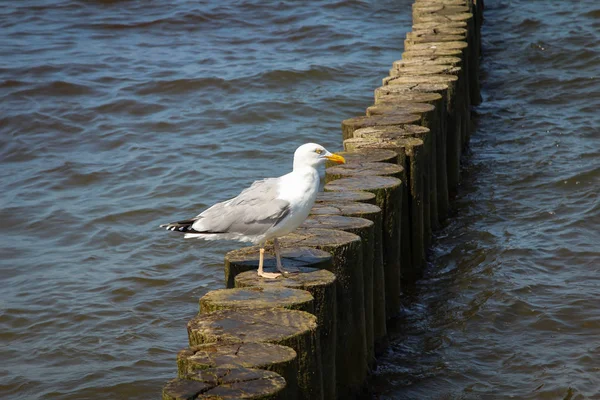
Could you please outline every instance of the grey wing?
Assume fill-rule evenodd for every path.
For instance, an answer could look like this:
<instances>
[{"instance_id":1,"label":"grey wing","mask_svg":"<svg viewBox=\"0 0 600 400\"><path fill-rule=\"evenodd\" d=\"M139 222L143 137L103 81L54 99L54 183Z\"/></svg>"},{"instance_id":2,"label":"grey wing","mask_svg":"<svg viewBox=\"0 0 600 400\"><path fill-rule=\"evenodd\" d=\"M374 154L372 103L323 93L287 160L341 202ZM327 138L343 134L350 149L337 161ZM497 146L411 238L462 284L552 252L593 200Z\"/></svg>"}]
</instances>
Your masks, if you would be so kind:
<instances>
[{"instance_id":1,"label":"grey wing","mask_svg":"<svg viewBox=\"0 0 600 400\"><path fill-rule=\"evenodd\" d=\"M236 197L227 201L216 204L199 215L196 222L192 226L195 231L207 233L232 233L246 235L262 235L270 228L276 225L288 214L290 210L288 201L277 199L278 191L278 178L272 178L255 182Z\"/></svg>"}]
</instances>

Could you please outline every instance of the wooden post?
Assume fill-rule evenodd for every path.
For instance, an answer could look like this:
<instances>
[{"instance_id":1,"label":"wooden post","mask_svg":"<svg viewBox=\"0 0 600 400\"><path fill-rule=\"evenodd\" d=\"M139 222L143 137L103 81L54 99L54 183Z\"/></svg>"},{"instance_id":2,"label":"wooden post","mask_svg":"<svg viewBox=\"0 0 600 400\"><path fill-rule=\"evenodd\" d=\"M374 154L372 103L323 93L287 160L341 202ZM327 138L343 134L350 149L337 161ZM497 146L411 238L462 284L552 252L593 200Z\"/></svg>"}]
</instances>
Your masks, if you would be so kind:
<instances>
[{"instance_id":1,"label":"wooden post","mask_svg":"<svg viewBox=\"0 0 600 400\"><path fill-rule=\"evenodd\" d=\"M405 99L424 94L437 97L431 100L432 104L436 107L433 115L428 114L422 114L422 125L428 128L433 132L437 132L435 150L435 176L437 199L436 201L438 218L441 223L447 216L449 209L448 186L447 178L446 141L446 110L448 85L444 84L426 84L422 85L406 84L395 84L381 87L375 90L375 104L382 102L392 102L394 98Z\"/></svg>"},{"instance_id":2,"label":"wooden post","mask_svg":"<svg viewBox=\"0 0 600 400\"><path fill-rule=\"evenodd\" d=\"M410 178L405 181L406 192L401 194L401 224L402 238L401 242L402 274L411 275L412 271L419 270L424 261L423 205L422 200L423 196L422 163L422 156L423 140L408 137L403 139L381 140L358 138L345 140L344 145L347 150L360 149L390 149L397 152L399 161L404 168Z\"/></svg>"},{"instance_id":3,"label":"wooden post","mask_svg":"<svg viewBox=\"0 0 600 400\"><path fill-rule=\"evenodd\" d=\"M317 318L319 329L323 378L323 391L325 399L336 399L336 370L335 359L337 344L336 340L337 324L336 287L336 278L333 273L325 269L319 269L300 267L298 273L293 273L286 277L281 277L277 279L267 279L260 277L251 270L240 274L235 277L235 288L244 288L257 287L262 288L283 287L306 290L314 297L314 314ZM287 379L282 372L276 371ZM375 207L377 206L364 204L366 206Z\"/></svg>"},{"instance_id":4,"label":"wooden post","mask_svg":"<svg viewBox=\"0 0 600 400\"><path fill-rule=\"evenodd\" d=\"M385 283L384 268L382 246L382 217L381 208L373 204L356 202L336 201L316 203L311 210L311 215L339 215L364 218L373 222L374 237L373 248L373 285L372 296L373 309L366 308L366 315L372 312L373 318L373 337L375 349L375 354L379 354L386 344L387 338L386 313L385 302ZM357 192L324 192L333 194L338 193L359 193ZM371 194L375 198L375 194L368 192L362 192ZM390 165L394 164L385 163Z\"/></svg>"},{"instance_id":5,"label":"wooden post","mask_svg":"<svg viewBox=\"0 0 600 400\"><path fill-rule=\"evenodd\" d=\"M367 357L363 278L363 255L360 237L352 233L330 229L312 229L300 228L290 234L280 238L280 244L284 247L292 247L303 246L312 247L329 252L332 256L331 271L336 275L337 281L336 293L337 297L337 317L336 380L336 391L338 398L347 398L353 393L357 393L362 387L365 381L367 373Z\"/></svg>"},{"instance_id":6,"label":"wooden post","mask_svg":"<svg viewBox=\"0 0 600 400\"><path fill-rule=\"evenodd\" d=\"M271 308L284 308L309 312L314 314L314 305L312 295L307 291L282 287L264 288L237 288L212 290L199 299L200 313L205 314L218 310L229 309L248 309Z\"/></svg>"},{"instance_id":7,"label":"wooden post","mask_svg":"<svg viewBox=\"0 0 600 400\"><path fill-rule=\"evenodd\" d=\"M368 117L366 116L361 116L347 119L342 122L342 126L343 140L353 137L353 132L358 129L368 127L381 126L413 124L421 119L418 115L410 114L394 114L392 115L377 115Z\"/></svg>"},{"instance_id":8,"label":"wooden post","mask_svg":"<svg viewBox=\"0 0 600 400\"><path fill-rule=\"evenodd\" d=\"M377 150L378 149L373 149L368 151L340 152L336 153L342 155L345 159L347 164L351 164L373 162L382 162L397 163L397 154L392 151L383 149ZM339 163L327 162L325 166L327 168L339 165Z\"/></svg>"},{"instance_id":9,"label":"wooden post","mask_svg":"<svg viewBox=\"0 0 600 400\"><path fill-rule=\"evenodd\" d=\"M242 272L257 270L259 255L259 246L253 246L251 247L246 247L228 252L225 257L225 280L227 288L233 288L235 276ZM285 268L309 267L318 269L327 268L331 263L332 259L330 253L309 248L286 248L281 250L282 262ZM264 260L264 269L268 272L276 272L276 262L274 253L265 253Z\"/></svg>"},{"instance_id":10,"label":"wooden post","mask_svg":"<svg viewBox=\"0 0 600 400\"><path fill-rule=\"evenodd\" d=\"M365 163L348 163L326 169L326 182L330 182L339 179L352 176L391 176L400 178L404 171L402 167L397 164L378 162L367 162Z\"/></svg>"},{"instance_id":11,"label":"wooden post","mask_svg":"<svg viewBox=\"0 0 600 400\"><path fill-rule=\"evenodd\" d=\"M325 185L325 191L346 191L363 190L373 192L376 196L378 205L382 211L383 252L385 283L385 293L386 315L387 319L396 315L400 308L400 276L401 272L400 257L401 238L402 190L402 182L397 178L381 176L358 176L332 181Z\"/></svg>"},{"instance_id":12,"label":"wooden post","mask_svg":"<svg viewBox=\"0 0 600 400\"><path fill-rule=\"evenodd\" d=\"M316 317L306 312L279 308L273 309L239 309L214 311L208 314L200 314L188 322L187 328L190 347L208 343L230 342L228 343L256 342L272 343L290 347L296 351L298 363L298 385L300 389L300 399L322 399L320 351Z\"/></svg>"},{"instance_id":13,"label":"wooden post","mask_svg":"<svg viewBox=\"0 0 600 400\"><path fill-rule=\"evenodd\" d=\"M383 139L389 140L410 138L417 138L423 141L423 153L420 160L413 159L407 152L404 169L410 172L403 179L410 192L416 198L411 189L422 185L422 205L416 204L411 206L411 213L423 211L423 237L425 249L430 246L432 234L432 226L437 226L437 209L433 210L437 205L437 185L435 139L429 129L421 126L407 125L403 127L391 127L366 128L355 131L355 139L349 139L346 145L351 146L351 143L362 143L361 138L376 141ZM410 153L411 147L407 147Z\"/></svg>"},{"instance_id":14,"label":"wooden post","mask_svg":"<svg viewBox=\"0 0 600 400\"><path fill-rule=\"evenodd\" d=\"M168 382L163 389L162 400L229 399L283 400L288 398L285 391L286 383L283 377L272 371L244 368L212 368L187 375L185 379L177 378Z\"/></svg>"},{"instance_id":15,"label":"wooden post","mask_svg":"<svg viewBox=\"0 0 600 400\"><path fill-rule=\"evenodd\" d=\"M305 220L301 227L306 228L312 228L335 229L352 233L357 235L361 238L363 258L363 306L365 317L365 329L367 360L368 365L374 365L375 361L374 346L374 321L372 312L373 308L374 242L374 223L370 220L362 218L337 215L312 215Z\"/></svg>"},{"instance_id":16,"label":"wooden post","mask_svg":"<svg viewBox=\"0 0 600 400\"><path fill-rule=\"evenodd\" d=\"M375 204L375 196L373 193L362 191L356 191L352 192L321 192L317 194L317 198L315 204L333 202L358 202L371 204Z\"/></svg>"},{"instance_id":17,"label":"wooden post","mask_svg":"<svg viewBox=\"0 0 600 400\"><path fill-rule=\"evenodd\" d=\"M456 94L457 87L456 86L457 76L451 75L437 75L411 76L399 76L392 78L388 81L389 85L401 84L430 83L442 83L448 85L448 90L446 96L447 103L446 114L447 118L446 129L446 141L447 177L448 185L450 190L455 190L459 180L460 168L460 155L461 143L462 121L463 109L457 105L458 100Z\"/></svg>"},{"instance_id":18,"label":"wooden post","mask_svg":"<svg viewBox=\"0 0 600 400\"><path fill-rule=\"evenodd\" d=\"M275 372L282 376L286 381L285 398L297 398L298 391L297 380L297 354L292 348L275 344L247 342L249 343L228 343L206 344L184 349L177 354L178 378L185 379L188 375L193 374L200 370L205 370L211 368L252 368L268 370Z\"/></svg>"}]
</instances>

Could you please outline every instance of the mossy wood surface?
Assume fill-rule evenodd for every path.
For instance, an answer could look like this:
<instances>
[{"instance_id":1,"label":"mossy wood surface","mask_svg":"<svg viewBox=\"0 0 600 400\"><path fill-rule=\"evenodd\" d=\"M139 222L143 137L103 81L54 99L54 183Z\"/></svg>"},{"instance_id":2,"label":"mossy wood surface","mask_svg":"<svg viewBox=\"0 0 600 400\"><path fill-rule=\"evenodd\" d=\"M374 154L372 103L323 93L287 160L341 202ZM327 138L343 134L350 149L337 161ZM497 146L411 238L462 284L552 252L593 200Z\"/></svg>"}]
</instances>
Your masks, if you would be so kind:
<instances>
[{"instance_id":1,"label":"mossy wood surface","mask_svg":"<svg viewBox=\"0 0 600 400\"><path fill-rule=\"evenodd\" d=\"M184 400L207 399L231 400L235 399L278 400L288 399L291 393L285 392L286 382L284 378L272 371L244 368L213 368L186 375L185 379L177 378L170 381L163 387L162 400Z\"/></svg>"},{"instance_id":2,"label":"mossy wood surface","mask_svg":"<svg viewBox=\"0 0 600 400\"><path fill-rule=\"evenodd\" d=\"M419 121L420 116L412 114L399 114L388 115L362 116L347 119L342 122L342 126L343 140L353 137L353 132L358 129L367 127L380 126L411 124Z\"/></svg>"},{"instance_id":3,"label":"mossy wood surface","mask_svg":"<svg viewBox=\"0 0 600 400\"><path fill-rule=\"evenodd\" d=\"M255 287L284 287L307 290L314 297L314 314L317 318L319 329L323 378L323 388L324 398L336 398L336 379L335 366L337 317L336 296L336 276L327 269L319 269L300 267L298 273L276 279L265 279L250 271L239 274L235 279L235 286L240 288ZM366 206L377 207L367 204L362 204Z\"/></svg>"},{"instance_id":4,"label":"mossy wood surface","mask_svg":"<svg viewBox=\"0 0 600 400\"><path fill-rule=\"evenodd\" d=\"M380 162L367 162L365 163L347 163L339 166L327 168L326 171L326 182L330 182L334 180L352 176L391 176L400 178L404 172L402 167L397 164Z\"/></svg>"},{"instance_id":5,"label":"mossy wood surface","mask_svg":"<svg viewBox=\"0 0 600 400\"><path fill-rule=\"evenodd\" d=\"M382 248L382 213L381 208L375 205L356 202L329 202L316 204L311 211L311 215L340 215L364 218L372 221L374 225L373 260L373 307L372 311L373 317L373 334L376 352L384 347L387 335L385 297L385 285L384 266ZM356 193L354 192L325 192L328 193ZM370 313L369 308L365 312Z\"/></svg>"},{"instance_id":6,"label":"mossy wood surface","mask_svg":"<svg viewBox=\"0 0 600 400\"><path fill-rule=\"evenodd\" d=\"M382 209L382 247L384 263L386 318L390 318L398 312L400 307L399 297L400 293L401 257L400 251L401 247L402 184L401 180L392 177L378 176L355 177L345 178L331 182L325 185L325 191L344 191L361 190L370 191L376 194L377 204Z\"/></svg>"},{"instance_id":7,"label":"mossy wood surface","mask_svg":"<svg viewBox=\"0 0 600 400\"><path fill-rule=\"evenodd\" d=\"M247 343L229 343L205 344L182 350L177 354L178 377L184 379L187 375L211 368L250 368L263 369L275 372L282 376L286 381L286 396L296 398L298 390L297 381L298 370L296 351L289 347L267 343L245 342Z\"/></svg>"},{"instance_id":8,"label":"mossy wood surface","mask_svg":"<svg viewBox=\"0 0 600 400\"><path fill-rule=\"evenodd\" d=\"M301 311L276 308L274 309L245 309L221 310L206 314L200 314L188 322L187 328L190 347L203 344L225 342L229 343L256 342L272 343L290 347L297 352L299 399L319 399L322 395L321 354L319 342L317 319L314 315Z\"/></svg>"},{"instance_id":9,"label":"mossy wood surface","mask_svg":"<svg viewBox=\"0 0 600 400\"><path fill-rule=\"evenodd\" d=\"M437 204L437 190L436 139L430 129L422 126L414 126L412 130L405 127L392 127L368 128L356 131L354 140L366 139L375 141L417 138L423 141L421 160L415 158L414 146L406 146L408 177L408 186L414 202L415 198L413 191L421 187L422 194L421 199L423 205L411 205L411 211L416 210L423 213L423 238L425 247L428 247L432 232L432 225L437 226L438 221Z\"/></svg>"},{"instance_id":10,"label":"mossy wood surface","mask_svg":"<svg viewBox=\"0 0 600 400\"><path fill-rule=\"evenodd\" d=\"M225 257L225 283L227 288L233 288L235 276L240 273L252 270L256 271L258 267L259 255L259 246L251 246L228 252ZM281 250L282 262L284 268L294 269L300 267L310 267L319 269L326 268L326 265L331 263L331 254L311 248L286 248ZM269 272L275 272L276 260L272 246L268 246L264 258L264 269Z\"/></svg>"},{"instance_id":11,"label":"mossy wood surface","mask_svg":"<svg viewBox=\"0 0 600 400\"><path fill-rule=\"evenodd\" d=\"M364 302L363 306L365 317L365 327L367 358L369 365L373 365L375 360L374 343L373 298L373 271L374 249L374 223L369 219L339 215L310 215L301 226L305 228L312 228L335 229L353 233L361 237L363 258L363 268L362 272L363 278L362 286Z\"/></svg>"},{"instance_id":12,"label":"mossy wood surface","mask_svg":"<svg viewBox=\"0 0 600 400\"><path fill-rule=\"evenodd\" d=\"M313 296L308 292L304 290L295 289L284 287L250 287L248 288L235 288L214 290L207 293L199 300L200 310L201 313L208 313L219 310L229 309L284 308L309 312L314 314L314 307Z\"/></svg>"},{"instance_id":13,"label":"mossy wood surface","mask_svg":"<svg viewBox=\"0 0 600 400\"><path fill-rule=\"evenodd\" d=\"M428 75L422 76L410 75L393 77L388 83L391 86L398 84L430 83L434 82L448 84L448 89L446 95L446 160L447 164L446 169L449 190L455 190L458 183L460 168L459 148L461 148L462 116L464 112L462 104L457 99L457 77L453 75Z\"/></svg>"},{"instance_id":14,"label":"mossy wood surface","mask_svg":"<svg viewBox=\"0 0 600 400\"><path fill-rule=\"evenodd\" d=\"M315 204L315 206L322 203L337 202L358 202L370 204L374 205L375 201L375 196L373 193L361 191L356 191L354 192L321 192L317 194L317 198Z\"/></svg>"},{"instance_id":15,"label":"mossy wood surface","mask_svg":"<svg viewBox=\"0 0 600 400\"><path fill-rule=\"evenodd\" d=\"M350 152L340 152L336 153L343 156L346 160L346 164L352 164L372 162L382 162L397 163L397 153L389 150L381 149L376 149L372 150L366 151L361 150ZM340 165L340 164L329 162L326 163L326 168Z\"/></svg>"},{"instance_id":16,"label":"mossy wood surface","mask_svg":"<svg viewBox=\"0 0 600 400\"><path fill-rule=\"evenodd\" d=\"M336 295L337 300L336 390L338 398L347 398L361 388L365 382L367 371L367 353L363 282L363 256L361 238L354 234L338 230L328 229L314 229L300 228L290 234L279 239L283 246L309 246L330 252L333 257L332 272L336 275L337 281Z\"/></svg>"},{"instance_id":17,"label":"mossy wood surface","mask_svg":"<svg viewBox=\"0 0 600 400\"><path fill-rule=\"evenodd\" d=\"M423 176L422 158L423 140L412 137L389 139L355 138L344 141L345 149L362 148L390 148L405 156L405 168L408 177L401 199L402 206L400 210L402 214L401 222L402 230L401 250L402 264L402 273L413 275L415 270L419 270L424 260L424 229L423 220L424 216L423 199Z\"/></svg>"}]
</instances>

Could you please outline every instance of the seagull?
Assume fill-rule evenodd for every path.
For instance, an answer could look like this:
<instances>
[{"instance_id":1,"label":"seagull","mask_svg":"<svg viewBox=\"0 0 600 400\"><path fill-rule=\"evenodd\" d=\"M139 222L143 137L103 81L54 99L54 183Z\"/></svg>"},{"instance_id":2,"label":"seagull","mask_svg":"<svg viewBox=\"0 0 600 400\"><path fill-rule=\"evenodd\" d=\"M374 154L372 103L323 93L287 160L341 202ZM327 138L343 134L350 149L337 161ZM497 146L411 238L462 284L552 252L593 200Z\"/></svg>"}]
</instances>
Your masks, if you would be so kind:
<instances>
[{"instance_id":1,"label":"seagull","mask_svg":"<svg viewBox=\"0 0 600 400\"><path fill-rule=\"evenodd\" d=\"M315 202L320 182L317 168L328 160L337 163L345 163L345 159L339 155L330 153L323 146L313 143L306 143L295 149L292 172L276 178L269 178L256 181L236 197L214 205L192 219L160 225L168 230L184 233L184 238L195 238L207 240L236 240L260 245L258 275L265 278L274 279L289 272L282 267L278 238L292 232L304 222ZM270 273L263 271L265 243L273 238L278 273Z\"/></svg>"}]
</instances>

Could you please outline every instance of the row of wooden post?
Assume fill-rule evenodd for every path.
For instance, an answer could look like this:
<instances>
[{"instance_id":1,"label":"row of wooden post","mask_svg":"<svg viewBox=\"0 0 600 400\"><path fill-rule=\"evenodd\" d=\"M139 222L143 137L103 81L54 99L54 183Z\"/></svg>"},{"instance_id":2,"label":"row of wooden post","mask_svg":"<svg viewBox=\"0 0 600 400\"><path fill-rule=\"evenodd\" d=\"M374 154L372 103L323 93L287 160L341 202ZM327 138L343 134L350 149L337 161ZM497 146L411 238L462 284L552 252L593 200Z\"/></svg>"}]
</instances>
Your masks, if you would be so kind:
<instances>
[{"instance_id":1,"label":"row of wooden post","mask_svg":"<svg viewBox=\"0 0 600 400\"><path fill-rule=\"evenodd\" d=\"M168 382L163 391L163 399L175 400L213 398L232 399L351 399L360 394L370 370L376 366L376 358L385 349L387 341L387 323L400 309L401 284L405 280L414 280L422 270L433 233L449 214L449 199L459 182L461 155L470 138L470 106L480 103L479 83L480 33L483 5L481 0L416 0L413 6L413 27L406 37L402 59L394 62L389 74L375 91L374 104L367 108L365 115L342 121L343 143L347 164L326 168L325 192L320 194L309 218L297 231L280 239L285 267L300 271L274 280L257 277L258 247L248 247L228 253L225 259L226 289L211 291L200 299L200 313L188 323L189 346L177 355L178 377ZM266 255L266 271L275 270L275 257Z\"/></svg>"}]
</instances>

